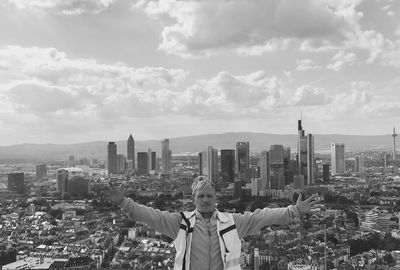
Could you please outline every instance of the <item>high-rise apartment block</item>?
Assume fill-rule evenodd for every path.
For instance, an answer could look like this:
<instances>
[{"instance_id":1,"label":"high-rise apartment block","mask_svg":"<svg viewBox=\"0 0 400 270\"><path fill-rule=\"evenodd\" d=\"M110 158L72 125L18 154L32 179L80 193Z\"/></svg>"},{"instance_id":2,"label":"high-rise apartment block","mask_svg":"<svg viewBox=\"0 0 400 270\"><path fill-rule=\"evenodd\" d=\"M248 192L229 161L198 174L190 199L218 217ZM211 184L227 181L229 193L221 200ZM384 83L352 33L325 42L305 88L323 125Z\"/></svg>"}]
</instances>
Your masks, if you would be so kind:
<instances>
[{"instance_id":1,"label":"high-rise apartment block","mask_svg":"<svg viewBox=\"0 0 400 270\"><path fill-rule=\"evenodd\" d=\"M237 175L240 181L244 182L248 182L251 178L248 174L249 170L250 159L249 142L237 142L236 145L236 169Z\"/></svg>"},{"instance_id":2,"label":"high-rise apartment block","mask_svg":"<svg viewBox=\"0 0 400 270\"><path fill-rule=\"evenodd\" d=\"M344 173L345 169L345 145L342 143L332 143L331 146L331 172L334 176L336 174L340 174Z\"/></svg>"},{"instance_id":3,"label":"high-rise apartment block","mask_svg":"<svg viewBox=\"0 0 400 270\"><path fill-rule=\"evenodd\" d=\"M36 165L36 178L39 179L43 177L47 177L47 165L43 164L39 165Z\"/></svg>"},{"instance_id":4,"label":"high-rise apartment block","mask_svg":"<svg viewBox=\"0 0 400 270\"><path fill-rule=\"evenodd\" d=\"M229 182L233 183L235 179L235 150L233 149L222 149L221 152L221 169L222 181L225 182Z\"/></svg>"},{"instance_id":5,"label":"high-rise apartment block","mask_svg":"<svg viewBox=\"0 0 400 270\"><path fill-rule=\"evenodd\" d=\"M12 173L8 174L8 190L20 194L24 194L25 192L25 191L24 172L19 172L17 173Z\"/></svg>"},{"instance_id":6,"label":"high-rise apartment block","mask_svg":"<svg viewBox=\"0 0 400 270\"><path fill-rule=\"evenodd\" d=\"M107 148L107 164L108 174L115 174L118 172L117 167L117 146L115 142L109 142Z\"/></svg>"},{"instance_id":7,"label":"high-rise apartment block","mask_svg":"<svg viewBox=\"0 0 400 270\"><path fill-rule=\"evenodd\" d=\"M135 167L135 142L131 134L130 135L128 138L127 145L127 160L131 167L128 169L134 169Z\"/></svg>"},{"instance_id":8,"label":"high-rise apartment block","mask_svg":"<svg viewBox=\"0 0 400 270\"><path fill-rule=\"evenodd\" d=\"M171 167L171 151L169 148L169 139L164 139L161 143L161 159L162 173L166 174L170 173Z\"/></svg>"}]
</instances>

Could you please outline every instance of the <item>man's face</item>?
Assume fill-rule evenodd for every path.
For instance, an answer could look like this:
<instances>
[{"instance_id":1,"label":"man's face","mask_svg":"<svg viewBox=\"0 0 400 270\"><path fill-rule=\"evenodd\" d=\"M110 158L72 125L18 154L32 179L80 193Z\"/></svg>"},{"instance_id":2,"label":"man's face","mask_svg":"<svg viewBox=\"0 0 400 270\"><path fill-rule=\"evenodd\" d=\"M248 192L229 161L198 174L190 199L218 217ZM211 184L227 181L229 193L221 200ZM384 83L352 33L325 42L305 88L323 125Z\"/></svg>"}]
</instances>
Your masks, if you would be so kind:
<instances>
[{"instance_id":1,"label":"man's face","mask_svg":"<svg viewBox=\"0 0 400 270\"><path fill-rule=\"evenodd\" d=\"M197 211L201 213L211 213L214 211L216 203L216 194L214 188L208 185L198 189L195 195L194 201Z\"/></svg>"}]
</instances>

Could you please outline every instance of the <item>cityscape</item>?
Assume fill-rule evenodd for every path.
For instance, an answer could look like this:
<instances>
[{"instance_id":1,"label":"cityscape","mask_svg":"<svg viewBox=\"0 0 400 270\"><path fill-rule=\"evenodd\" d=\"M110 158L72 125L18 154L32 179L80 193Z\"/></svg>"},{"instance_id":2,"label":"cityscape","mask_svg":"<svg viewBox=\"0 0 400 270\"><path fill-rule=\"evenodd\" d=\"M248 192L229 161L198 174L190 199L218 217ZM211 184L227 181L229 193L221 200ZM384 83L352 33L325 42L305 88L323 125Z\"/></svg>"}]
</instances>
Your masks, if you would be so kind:
<instances>
[{"instance_id":1,"label":"cityscape","mask_svg":"<svg viewBox=\"0 0 400 270\"><path fill-rule=\"evenodd\" d=\"M400 0L32 0L0 0L0 270L21 269L49 270L68 269L168 269L187 268L269 270L400 270L400 159L398 137L400 118ZM213 212L200 212L196 179L203 179L209 194L201 193ZM146 210L164 217L178 217L171 222L149 222ZM288 225L274 225L283 212ZM162 233L137 220L145 220ZM269 225L248 236L265 223Z\"/></svg>"},{"instance_id":2,"label":"cityscape","mask_svg":"<svg viewBox=\"0 0 400 270\"><path fill-rule=\"evenodd\" d=\"M0 193L1 219L0 232L1 246L0 261L4 269L173 269L175 250L171 239L141 223L130 220L105 197L107 187L111 183L137 202L162 210L176 212L194 209L190 186L197 175L207 176L216 186L218 197L217 208L222 211L235 212L253 211L258 208L287 206L294 203L294 196L300 192L307 197L314 195L324 203L307 216L290 225L265 227L257 235L245 237L242 242L241 269L286 269L290 270L333 269L395 269L400 262L400 195L400 179L396 150L396 131L387 139L393 151L370 151L348 152L344 143L331 142L329 155L314 150L314 135L305 131L301 120L297 120L297 149L270 142L270 148L260 152L250 152L250 142L237 142L233 149L220 149L216 146L210 146L196 154L175 154L168 138L161 140L161 154L154 151L136 151L132 134L127 138L126 149L120 149L113 140L105 144L107 154L103 159L69 156L67 160L50 162L46 164L18 163L1 164Z\"/></svg>"}]
</instances>

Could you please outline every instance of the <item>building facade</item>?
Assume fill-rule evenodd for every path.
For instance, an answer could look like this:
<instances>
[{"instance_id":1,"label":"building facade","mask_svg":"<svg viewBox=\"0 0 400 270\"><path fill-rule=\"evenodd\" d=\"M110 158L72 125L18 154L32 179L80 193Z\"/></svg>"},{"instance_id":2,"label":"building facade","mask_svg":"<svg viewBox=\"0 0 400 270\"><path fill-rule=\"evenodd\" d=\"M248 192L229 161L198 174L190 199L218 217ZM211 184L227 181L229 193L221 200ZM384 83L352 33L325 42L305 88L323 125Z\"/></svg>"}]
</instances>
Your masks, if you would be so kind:
<instances>
[{"instance_id":1,"label":"building facade","mask_svg":"<svg viewBox=\"0 0 400 270\"><path fill-rule=\"evenodd\" d=\"M270 181L271 189L279 190L284 189L285 185L284 159L284 149L282 145L271 145L270 148L269 153L270 175Z\"/></svg>"},{"instance_id":2,"label":"building facade","mask_svg":"<svg viewBox=\"0 0 400 270\"><path fill-rule=\"evenodd\" d=\"M345 171L345 145L342 143L332 143L331 146L331 172L333 175L338 174L343 174Z\"/></svg>"},{"instance_id":3,"label":"building facade","mask_svg":"<svg viewBox=\"0 0 400 270\"><path fill-rule=\"evenodd\" d=\"M24 194L25 192L25 191L24 172L19 172L17 173L12 173L8 174L8 190L20 194Z\"/></svg>"},{"instance_id":4,"label":"building facade","mask_svg":"<svg viewBox=\"0 0 400 270\"><path fill-rule=\"evenodd\" d=\"M132 164L130 169L134 169L135 167L135 142L132 135L130 133L130 135L127 142L127 159L129 164Z\"/></svg>"},{"instance_id":5,"label":"building facade","mask_svg":"<svg viewBox=\"0 0 400 270\"><path fill-rule=\"evenodd\" d=\"M109 142L107 148L107 166L108 174L115 174L118 172L117 167L117 146L115 142Z\"/></svg>"},{"instance_id":6,"label":"building facade","mask_svg":"<svg viewBox=\"0 0 400 270\"><path fill-rule=\"evenodd\" d=\"M167 174L169 174L171 169L171 152L169 148L169 139L164 139L161 143L161 159L162 173Z\"/></svg>"},{"instance_id":7,"label":"building facade","mask_svg":"<svg viewBox=\"0 0 400 270\"><path fill-rule=\"evenodd\" d=\"M146 152L137 152L137 169L138 167L137 174L139 175L143 175L147 174L148 170L148 156L147 158L148 153Z\"/></svg>"},{"instance_id":8,"label":"building facade","mask_svg":"<svg viewBox=\"0 0 400 270\"><path fill-rule=\"evenodd\" d=\"M235 179L235 150L233 149L221 149L221 171L222 181L224 182L228 182L233 183Z\"/></svg>"},{"instance_id":9,"label":"building facade","mask_svg":"<svg viewBox=\"0 0 400 270\"><path fill-rule=\"evenodd\" d=\"M307 185L310 185L315 184L316 176L316 170L314 154L314 136L311 134L307 134Z\"/></svg>"},{"instance_id":10,"label":"building facade","mask_svg":"<svg viewBox=\"0 0 400 270\"><path fill-rule=\"evenodd\" d=\"M236 145L236 176L237 174L239 180L243 182L248 182L250 179L250 177L246 177L249 170L250 157L249 146L249 142L237 142Z\"/></svg>"},{"instance_id":11,"label":"building facade","mask_svg":"<svg viewBox=\"0 0 400 270\"><path fill-rule=\"evenodd\" d=\"M268 151L264 151L260 153L260 170L261 184L261 188L262 192L267 191L265 190L270 189L270 168L269 153Z\"/></svg>"},{"instance_id":12,"label":"building facade","mask_svg":"<svg viewBox=\"0 0 400 270\"><path fill-rule=\"evenodd\" d=\"M43 164L39 165L36 165L36 178L39 179L43 177L47 177L47 165Z\"/></svg>"}]
</instances>

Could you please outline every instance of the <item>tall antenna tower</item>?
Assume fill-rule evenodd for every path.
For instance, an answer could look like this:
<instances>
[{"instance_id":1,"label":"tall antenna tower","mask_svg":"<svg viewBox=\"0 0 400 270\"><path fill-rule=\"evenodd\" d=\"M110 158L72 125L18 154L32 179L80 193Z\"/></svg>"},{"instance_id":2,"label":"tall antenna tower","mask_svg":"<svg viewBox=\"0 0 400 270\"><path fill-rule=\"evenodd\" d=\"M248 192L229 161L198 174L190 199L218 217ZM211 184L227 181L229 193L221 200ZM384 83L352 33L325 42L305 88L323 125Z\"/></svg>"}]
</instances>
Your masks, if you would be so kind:
<instances>
[{"instance_id":1,"label":"tall antenna tower","mask_svg":"<svg viewBox=\"0 0 400 270\"><path fill-rule=\"evenodd\" d=\"M395 127L393 127L393 135L392 133L393 141L393 161L397 160L396 159L396 137L397 135L395 131Z\"/></svg>"}]
</instances>

